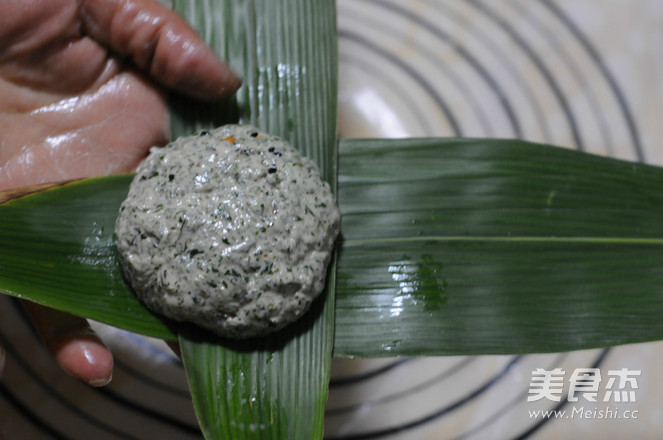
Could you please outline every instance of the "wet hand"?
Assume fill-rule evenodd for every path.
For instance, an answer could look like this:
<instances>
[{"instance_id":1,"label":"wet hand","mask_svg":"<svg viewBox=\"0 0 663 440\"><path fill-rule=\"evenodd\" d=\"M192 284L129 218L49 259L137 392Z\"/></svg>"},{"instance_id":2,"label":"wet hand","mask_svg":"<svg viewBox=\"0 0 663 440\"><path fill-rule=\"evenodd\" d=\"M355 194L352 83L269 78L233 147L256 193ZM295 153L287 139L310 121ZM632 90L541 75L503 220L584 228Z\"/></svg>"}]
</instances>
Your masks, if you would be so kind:
<instances>
[{"instance_id":1,"label":"wet hand","mask_svg":"<svg viewBox=\"0 0 663 440\"><path fill-rule=\"evenodd\" d=\"M154 0L23 0L3 3L0 19L0 190L46 182L131 171L144 157L151 146L166 143L169 137L168 110L164 90L174 90L202 99L219 99L233 94L241 83L229 67L212 52L180 17ZM26 304L46 346L66 371L93 385L104 385L112 375L112 355L104 344L90 329L86 320L32 304Z\"/></svg>"}]
</instances>

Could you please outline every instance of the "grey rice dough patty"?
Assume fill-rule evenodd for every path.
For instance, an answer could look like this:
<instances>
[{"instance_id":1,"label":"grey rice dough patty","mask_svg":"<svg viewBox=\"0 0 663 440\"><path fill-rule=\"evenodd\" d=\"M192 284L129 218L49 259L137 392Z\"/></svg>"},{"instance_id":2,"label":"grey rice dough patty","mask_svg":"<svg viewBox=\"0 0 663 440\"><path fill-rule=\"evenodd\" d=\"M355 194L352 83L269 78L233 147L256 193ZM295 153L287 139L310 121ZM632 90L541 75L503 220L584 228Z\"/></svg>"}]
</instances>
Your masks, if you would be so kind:
<instances>
[{"instance_id":1,"label":"grey rice dough patty","mask_svg":"<svg viewBox=\"0 0 663 440\"><path fill-rule=\"evenodd\" d=\"M264 335L282 328L305 313L313 300L323 290L328 263L340 225L340 215L328 184L322 180L317 166L284 141L249 126L229 125L188 137L180 138L163 148L152 148L149 155L139 167L126 199L121 206L115 227L118 249L125 276L140 300L150 309L175 320L192 322L221 336L241 339Z\"/></svg>"}]
</instances>

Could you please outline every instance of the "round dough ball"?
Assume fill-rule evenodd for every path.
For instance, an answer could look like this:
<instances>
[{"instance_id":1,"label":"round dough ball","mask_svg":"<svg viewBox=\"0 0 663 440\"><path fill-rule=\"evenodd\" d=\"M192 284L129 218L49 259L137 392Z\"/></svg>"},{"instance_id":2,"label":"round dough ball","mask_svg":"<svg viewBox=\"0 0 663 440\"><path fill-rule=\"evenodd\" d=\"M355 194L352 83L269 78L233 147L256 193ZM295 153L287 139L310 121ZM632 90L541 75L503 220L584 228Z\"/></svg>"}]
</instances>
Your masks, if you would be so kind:
<instances>
[{"instance_id":1,"label":"round dough ball","mask_svg":"<svg viewBox=\"0 0 663 440\"><path fill-rule=\"evenodd\" d=\"M189 321L211 330L220 336L241 339L264 335L282 328L305 313L314 299L324 288L327 267L340 226L340 215L328 184L322 180L317 166L284 141L249 126L228 125L190 137L180 138L163 148L152 148L149 155L139 167L116 221L117 246L125 276L140 300L150 309L178 321Z\"/></svg>"}]
</instances>

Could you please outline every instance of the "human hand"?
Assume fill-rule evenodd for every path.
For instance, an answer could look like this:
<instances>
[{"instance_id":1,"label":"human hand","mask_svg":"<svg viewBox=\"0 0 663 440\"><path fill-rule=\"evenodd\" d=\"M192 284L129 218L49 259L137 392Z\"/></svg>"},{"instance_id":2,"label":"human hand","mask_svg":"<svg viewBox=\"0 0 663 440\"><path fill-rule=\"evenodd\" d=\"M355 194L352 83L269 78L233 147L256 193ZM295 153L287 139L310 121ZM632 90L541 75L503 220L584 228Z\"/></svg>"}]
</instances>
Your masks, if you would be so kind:
<instances>
[{"instance_id":1,"label":"human hand","mask_svg":"<svg viewBox=\"0 0 663 440\"><path fill-rule=\"evenodd\" d=\"M144 157L151 146L165 144L169 137L168 109L163 89L172 89L201 99L216 99L232 95L240 85L239 79L202 42L185 22L173 12L153 0L17 0L3 3L0 18L0 190L40 183L132 171ZM66 371L93 385L103 385L109 381L112 373L112 356L104 344L90 329L86 320L30 303L25 303L46 346Z\"/></svg>"}]
</instances>

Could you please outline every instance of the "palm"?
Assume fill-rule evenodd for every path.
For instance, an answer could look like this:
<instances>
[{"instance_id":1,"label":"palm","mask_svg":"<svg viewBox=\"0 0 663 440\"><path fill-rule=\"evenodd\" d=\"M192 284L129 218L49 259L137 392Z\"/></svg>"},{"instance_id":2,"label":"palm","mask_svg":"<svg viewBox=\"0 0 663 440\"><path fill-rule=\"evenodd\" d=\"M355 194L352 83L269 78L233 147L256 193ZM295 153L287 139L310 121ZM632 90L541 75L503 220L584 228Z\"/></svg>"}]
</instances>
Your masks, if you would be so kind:
<instances>
[{"instance_id":1,"label":"palm","mask_svg":"<svg viewBox=\"0 0 663 440\"><path fill-rule=\"evenodd\" d=\"M209 88L213 81L229 77L228 72L214 72L200 61L202 49L192 52L182 39L172 38L173 31L182 33L185 38L196 38L183 22L173 21L173 16L158 4L146 1L125 2L104 0L82 2L75 0L31 0L4 4L0 20L0 189L87 176L129 171L142 159L150 146L166 142L168 135L168 113L160 85L193 89L191 84ZM192 66L204 74L215 74L217 78L186 78ZM179 61L168 66L169 57ZM198 95L206 95L208 90L199 90ZM233 91L235 85L231 84L225 91ZM224 88L216 84L215 92Z\"/></svg>"},{"instance_id":2,"label":"palm","mask_svg":"<svg viewBox=\"0 0 663 440\"><path fill-rule=\"evenodd\" d=\"M144 156L149 147L166 142L168 135L168 112L162 89L173 89L197 98L216 99L232 94L239 86L239 80L201 41L183 20L154 0L14 0L0 1L2 12L0 16L0 190L28 185L131 170ZM29 303L25 303L45 344L65 370L93 385L107 384L112 372L112 358L106 346L90 331L86 320Z\"/></svg>"}]
</instances>

